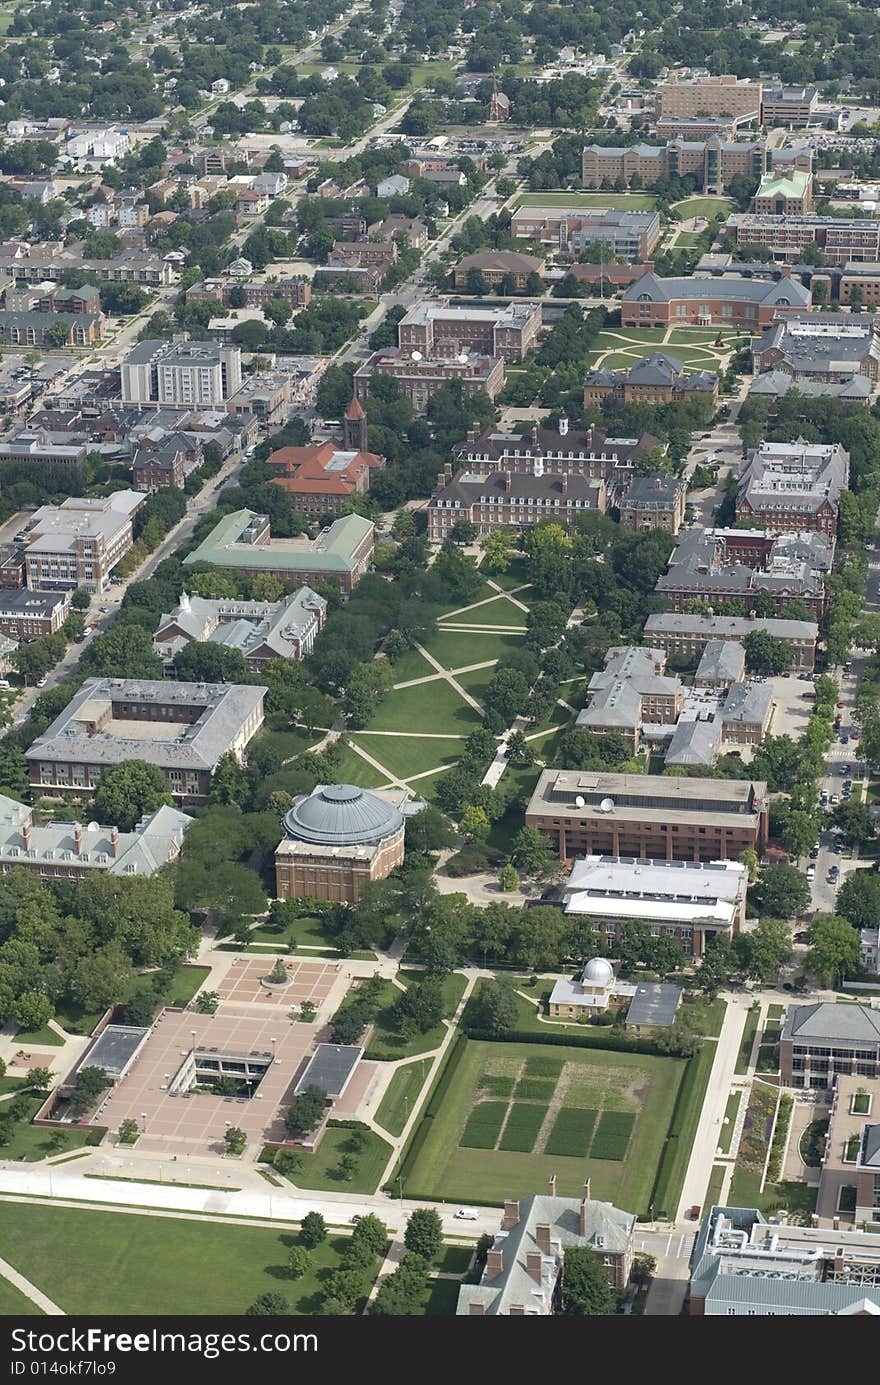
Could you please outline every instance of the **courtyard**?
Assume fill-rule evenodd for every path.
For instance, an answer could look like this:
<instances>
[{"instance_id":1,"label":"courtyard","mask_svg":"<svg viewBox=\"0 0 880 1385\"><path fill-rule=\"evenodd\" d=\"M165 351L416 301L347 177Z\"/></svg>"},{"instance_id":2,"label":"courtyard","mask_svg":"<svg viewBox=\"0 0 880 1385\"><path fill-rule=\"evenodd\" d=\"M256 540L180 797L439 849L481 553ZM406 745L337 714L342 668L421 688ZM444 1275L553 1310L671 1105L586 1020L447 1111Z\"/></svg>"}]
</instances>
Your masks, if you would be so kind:
<instances>
[{"instance_id":1,"label":"courtyard","mask_svg":"<svg viewBox=\"0 0 880 1385\"><path fill-rule=\"evenodd\" d=\"M686 1064L682 1060L631 1053L538 1044L494 1043L462 1041L428 1106L428 1115L416 1135L401 1174L406 1197L492 1202L522 1197L545 1187L551 1174L556 1176L559 1195L575 1196L589 1176L594 1196L641 1214L646 1214ZM430 1115L436 1102L438 1119Z\"/></svg>"},{"instance_id":2,"label":"courtyard","mask_svg":"<svg viewBox=\"0 0 880 1385\"><path fill-rule=\"evenodd\" d=\"M662 351L681 360L686 368L693 371L705 370L720 373L725 370L732 354L748 344L748 336L722 328L695 328L670 326L666 328L605 328L597 337L595 350L590 357L590 368L628 369L643 357ZM723 344L720 348L715 344L720 334Z\"/></svg>"}]
</instances>

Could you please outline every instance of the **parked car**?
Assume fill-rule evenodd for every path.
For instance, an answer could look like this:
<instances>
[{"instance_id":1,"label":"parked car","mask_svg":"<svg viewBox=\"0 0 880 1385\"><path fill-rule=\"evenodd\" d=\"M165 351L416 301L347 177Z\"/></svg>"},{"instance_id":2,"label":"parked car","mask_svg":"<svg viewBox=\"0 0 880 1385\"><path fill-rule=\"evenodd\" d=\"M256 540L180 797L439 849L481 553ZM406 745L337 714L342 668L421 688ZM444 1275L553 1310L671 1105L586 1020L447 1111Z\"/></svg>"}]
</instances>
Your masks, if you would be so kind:
<instances>
[{"instance_id":1,"label":"parked car","mask_svg":"<svg viewBox=\"0 0 880 1385\"><path fill-rule=\"evenodd\" d=\"M807 869L805 873L807 881L811 882L815 879L816 873L816 866L812 864L807 867Z\"/></svg>"},{"instance_id":2,"label":"parked car","mask_svg":"<svg viewBox=\"0 0 880 1385\"><path fill-rule=\"evenodd\" d=\"M806 931L801 931L794 934L794 941L797 943L806 943L809 939L809 933Z\"/></svg>"},{"instance_id":3,"label":"parked car","mask_svg":"<svg viewBox=\"0 0 880 1385\"><path fill-rule=\"evenodd\" d=\"M838 805L840 801L840 798L838 794L832 794L830 800L831 805L834 806Z\"/></svg>"},{"instance_id":4,"label":"parked car","mask_svg":"<svg viewBox=\"0 0 880 1385\"><path fill-rule=\"evenodd\" d=\"M819 847L812 847L809 853L810 860L816 860L819 854Z\"/></svg>"},{"instance_id":5,"label":"parked car","mask_svg":"<svg viewBox=\"0 0 880 1385\"><path fill-rule=\"evenodd\" d=\"M699 1220L702 1209L701 1204L695 1204L690 1207L688 1215L691 1220Z\"/></svg>"},{"instance_id":6,"label":"parked car","mask_svg":"<svg viewBox=\"0 0 880 1385\"><path fill-rule=\"evenodd\" d=\"M853 740L860 740L860 732L856 727L850 733Z\"/></svg>"},{"instance_id":7,"label":"parked car","mask_svg":"<svg viewBox=\"0 0 880 1385\"><path fill-rule=\"evenodd\" d=\"M47 676L43 676L37 680L36 685L39 689L45 686L47 682Z\"/></svg>"}]
</instances>

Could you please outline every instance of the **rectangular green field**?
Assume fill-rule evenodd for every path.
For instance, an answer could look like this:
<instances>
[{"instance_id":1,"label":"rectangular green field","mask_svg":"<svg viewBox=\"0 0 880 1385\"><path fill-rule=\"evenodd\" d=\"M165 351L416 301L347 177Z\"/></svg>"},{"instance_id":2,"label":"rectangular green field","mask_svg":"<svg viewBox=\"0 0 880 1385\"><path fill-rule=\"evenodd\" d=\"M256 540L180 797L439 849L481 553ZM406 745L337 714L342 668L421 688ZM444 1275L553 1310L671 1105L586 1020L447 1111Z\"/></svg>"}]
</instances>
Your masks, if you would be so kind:
<instances>
[{"instance_id":1,"label":"rectangular green field","mask_svg":"<svg viewBox=\"0 0 880 1385\"><path fill-rule=\"evenodd\" d=\"M563 1107L558 1113L545 1148L546 1154L566 1156L577 1158L586 1158L597 1114L594 1110Z\"/></svg>"},{"instance_id":2,"label":"rectangular green field","mask_svg":"<svg viewBox=\"0 0 880 1385\"><path fill-rule=\"evenodd\" d=\"M700 216L710 219L719 213L729 212L734 208L730 199L721 197L692 197L675 205L674 210L682 220Z\"/></svg>"},{"instance_id":3,"label":"rectangular green field","mask_svg":"<svg viewBox=\"0 0 880 1385\"><path fill-rule=\"evenodd\" d=\"M465 739L457 740L422 738L403 736L363 736L357 741L371 756L388 770L389 777L405 778L441 767L447 767L462 755Z\"/></svg>"},{"instance_id":4,"label":"rectangular green field","mask_svg":"<svg viewBox=\"0 0 880 1385\"><path fill-rule=\"evenodd\" d=\"M487 627L495 626L525 628L526 613L504 596L498 596L493 600L475 607L460 616L450 617L448 621L438 621L438 628L443 629L446 624Z\"/></svg>"},{"instance_id":5,"label":"rectangular green field","mask_svg":"<svg viewBox=\"0 0 880 1385\"><path fill-rule=\"evenodd\" d=\"M519 1080L516 1087L515 1094L518 1100L526 1101L530 1100L549 1101L554 1095L556 1084L556 1078L544 1078L525 1076Z\"/></svg>"},{"instance_id":6,"label":"rectangular green field","mask_svg":"<svg viewBox=\"0 0 880 1385\"><path fill-rule=\"evenodd\" d=\"M636 1213L646 1213L659 1161L685 1068L683 1060L620 1052L523 1044L464 1041L438 1113L421 1127L401 1172L408 1197L493 1203L526 1196L546 1186L550 1174L556 1174L559 1195L577 1196L589 1170L594 1196ZM461 1148L460 1141L474 1103L474 1094L484 1073L522 1073L527 1062L544 1059L544 1071L528 1068L529 1075L550 1076L565 1063L567 1072L579 1078L581 1086L599 1093L590 1110L608 1110L613 1099L619 1110L628 1108L633 1121L626 1160L574 1157L546 1151L532 1153L504 1148L490 1151Z\"/></svg>"},{"instance_id":7,"label":"rectangular green field","mask_svg":"<svg viewBox=\"0 0 880 1385\"><path fill-rule=\"evenodd\" d=\"M470 1113L460 1143L464 1148L494 1149L507 1112L507 1103L500 1101L485 1101L476 1105Z\"/></svg>"},{"instance_id":8,"label":"rectangular green field","mask_svg":"<svg viewBox=\"0 0 880 1385\"><path fill-rule=\"evenodd\" d=\"M601 1116L592 1141L591 1154L594 1158L622 1161L625 1157L635 1120L635 1116L628 1112L605 1111Z\"/></svg>"},{"instance_id":9,"label":"rectangular green field","mask_svg":"<svg viewBox=\"0 0 880 1385\"><path fill-rule=\"evenodd\" d=\"M414 679L436 675L436 670L417 650L410 648L398 659L393 664L395 683L405 682Z\"/></svg>"},{"instance_id":10,"label":"rectangular green field","mask_svg":"<svg viewBox=\"0 0 880 1385\"><path fill-rule=\"evenodd\" d=\"M438 628L422 641L424 647L444 669L451 670L502 658L514 650L522 650L522 636L509 633L497 634L476 629L472 632L448 631Z\"/></svg>"},{"instance_id":11,"label":"rectangular green field","mask_svg":"<svg viewBox=\"0 0 880 1385\"><path fill-rule=\"evenodd\" d=\"M424 1059L399 1067L394 1073L376 1112L376 1121L393 1135L400 1136L410 1114L414 1111L431 1065L431 1059Z\"/></svg>"},{"instance_id":12,"label":"rectangular green field","mask_svg":"<svg viewBox=\"0 0 880 1385\"><path fill-rule=\"evenodd\" d=\"M397 732L403 734L428 730L437 733L468 733L481 718L444 679L436 682L400 690L392 690L382 701L365 729Z\"/></svg>"},{"instance_id":13,"label":"rectangular green field","mask_svg":"<svg viewBox=\"0 0 880 1385\"><path fill-rule=\"evenodd\" d=\"M653 210L657 203L656 197L649 193L638 192L632 193L611 193L603 191L591 192L551 192L527 193L521 197L518 207L554 207L573 208L602 207L610 209L633 210Z\"/></svg>"},{"instance_id":14,"label":"rectangular green field","mask_svg":"<svg viewBox=\"0 0 880 1385\"><path fill-rule=\"evenodd\" d=\"M510 1112L500 1143L499 1149L531 1154L537 1137L547 1113L547 1105L515 1101L510 1108Z\"/></svg>"},{"instance_id":15,"label":"rectangular green field","mask_svg":"<svg viewBox=\"0 0 880 1385\"><path fill-rule=\"evenodd\" d=\"M3 1206L3 1257L68 1314L104 1316L241 1315L263 1293L281 1294L287 1299L292 1313L307 1314L317 1311L325 1293L323 1283L329 1271L338 1268L345 1238L331 1236L310 1252L308 1271L296 1282L287 1278L288 1247L296 1241L295 1233L257 1227L183 1220L157 1214L120 1213L12 1203Z\"/></svg>"},{"instance_id":16,"label":"rectangular green field","mask_svg":"<svg viewBox=\"0 0 880 1385\"><path fill-rule=\"evenodd\" d=\"M334 782L348 782L370 790L385 784L388 780L353 749L346 746L343 751L338 765L334 771Z\"/></svg>"}]
</instances>

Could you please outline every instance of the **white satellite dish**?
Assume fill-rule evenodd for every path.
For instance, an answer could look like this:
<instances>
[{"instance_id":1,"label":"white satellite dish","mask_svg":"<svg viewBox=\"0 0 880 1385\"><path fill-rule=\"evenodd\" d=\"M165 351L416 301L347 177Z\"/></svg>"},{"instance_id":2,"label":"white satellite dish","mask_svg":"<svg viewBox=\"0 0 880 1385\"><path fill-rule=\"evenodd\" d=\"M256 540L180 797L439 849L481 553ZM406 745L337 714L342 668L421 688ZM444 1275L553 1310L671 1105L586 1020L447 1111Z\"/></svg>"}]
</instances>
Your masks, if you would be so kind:
<instances>
[{"instance_id":1,"label":"white satellite dish","mask_svg":"<svg viewBox=\"0 0 880 1385\"><path fill-rule=\"evenodd\" d=\"M412 361L420 361L422 358L422 353L418 351L412 351Z\"/></svg>"},{"instance_id":2,"label":"white satellite dish","mask_svg":"<svg viewBox=\"0 0 880 1385\"><path fill-rule=\"evenodd\" d=\"M585 799L581 796L577 796L575 800L575 805L579 808L585 807Z\"/></svg>"},{"instance_id":3,"label":"white satellite dish","mask_svg":"<svg viewBox=\"0 0 880 1385\"><path fill-rule=\"evenodd\" d=\"M93 820L88 823L87 827L87 831L94 832L100 830L100 826L98 822Z\"/></svg>"},{"instance_id":4,"label":"white satellite dish","mask_svg":"<svg viewBox=\"0 0 880 1385\"><path fill-rule=\"evenodd\" d=\"M614 808L614 799L607 797L602 799L599 806L602 813L610 813Z\"/></svg>"},{"instance_id":5,"label":"white satellite dish","mask_svg":"<svg viewBox=\"0 0 880 1385\"><path fill-rule=\"evenodd\" d=\"M458 359L459 363L466 364L468 360L468 353L464 351L459 354Z\"/></svg>"}]
</instances>

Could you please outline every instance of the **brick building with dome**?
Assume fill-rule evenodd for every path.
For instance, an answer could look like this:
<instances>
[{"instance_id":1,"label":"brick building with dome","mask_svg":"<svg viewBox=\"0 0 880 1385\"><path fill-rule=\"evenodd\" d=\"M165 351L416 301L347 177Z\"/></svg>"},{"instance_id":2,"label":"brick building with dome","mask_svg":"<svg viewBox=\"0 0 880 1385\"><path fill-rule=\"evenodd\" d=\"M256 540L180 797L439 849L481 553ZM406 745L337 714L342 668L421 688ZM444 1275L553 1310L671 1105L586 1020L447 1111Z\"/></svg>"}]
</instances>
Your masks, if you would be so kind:
<instances>
[{"instance_id":1,"label":"brick building with dome","mask_svg":"<svg viewBox=\"0 0 880 1385\"><path fill-rule=\"evenodd\" d=\"M284 899L306 896L336 902L357 902L365 882L386 878L403 861L405 818L402 807L408 795L400 791L371 792L350 784L319 785L312 793L296 799L284 818L285 835L275 851L276 897Z\"/></svg>"}]
</instances>

